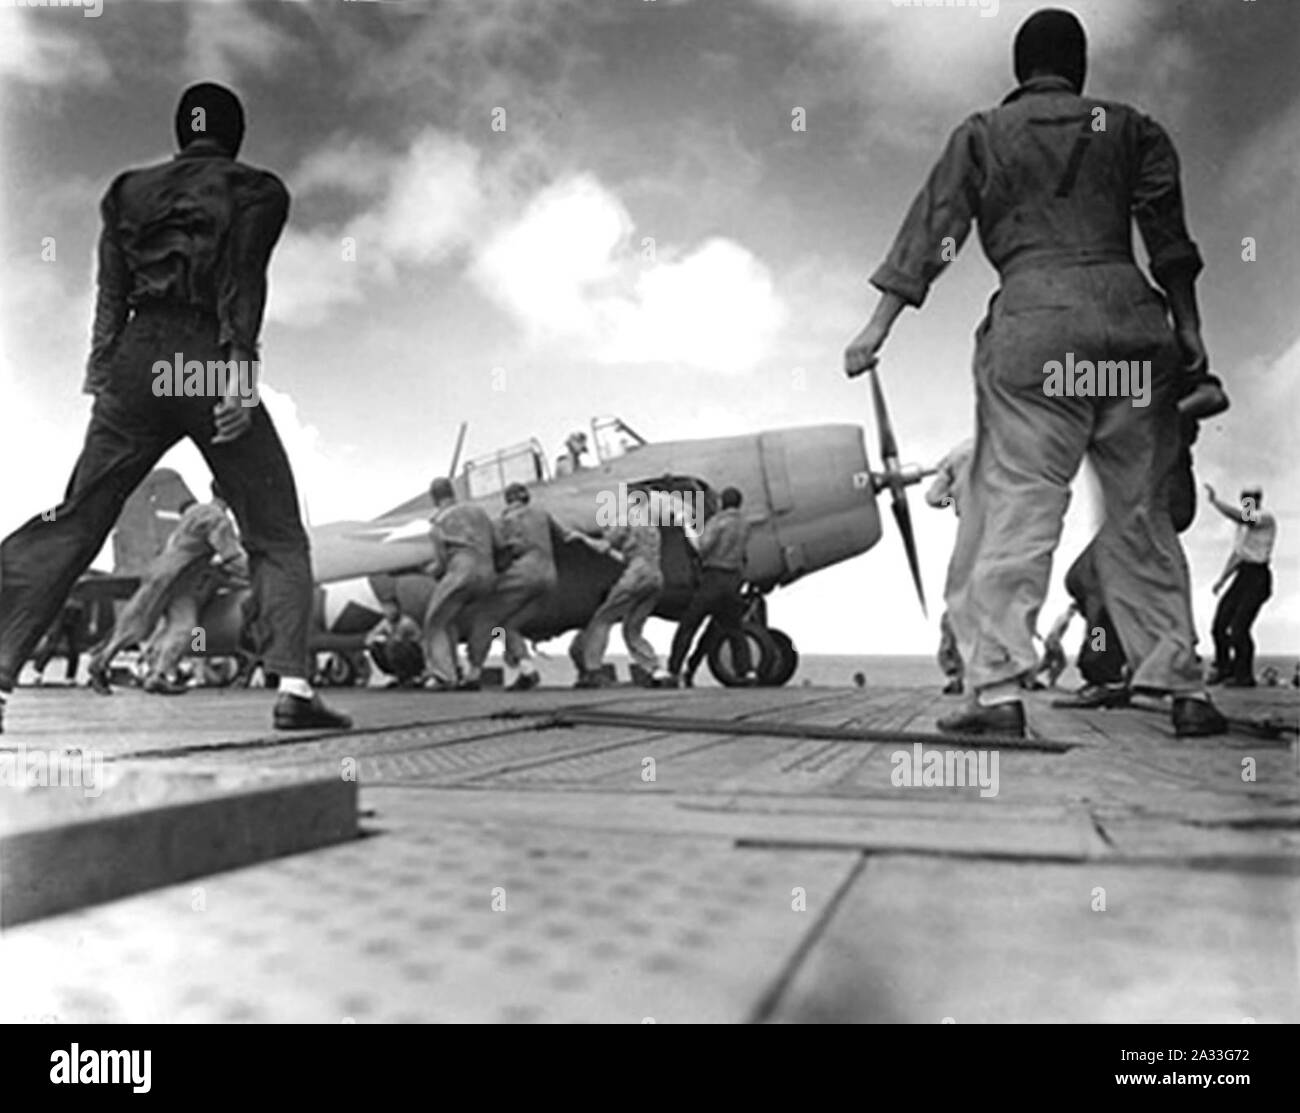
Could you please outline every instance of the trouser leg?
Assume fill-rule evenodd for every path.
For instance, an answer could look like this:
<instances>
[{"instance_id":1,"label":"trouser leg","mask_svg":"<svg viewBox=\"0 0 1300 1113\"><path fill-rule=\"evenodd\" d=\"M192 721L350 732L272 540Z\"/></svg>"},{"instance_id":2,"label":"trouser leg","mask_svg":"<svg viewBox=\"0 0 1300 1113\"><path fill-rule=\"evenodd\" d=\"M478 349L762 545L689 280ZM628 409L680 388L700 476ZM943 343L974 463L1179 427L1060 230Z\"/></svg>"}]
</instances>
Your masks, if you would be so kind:
<instances>
[{"instance_id":1,"label":"trouser leg","mask_svg":"<svg viewBox=\"0 0 1300 1113\"><path fill-rule=\"evenodd\" d=\"M1271 594L1271 571L1265 567L1248 565L1238 571L1237 578L1244 581L1244 590L1239 598L1231 619L1230 630L1233 652L1233 677L1240 682L1247 682L1254 679L1254 660L1255 646L1251 633L1251 627L1264 603Z\"/></svg>"},{"instance_id":2,"label":"trouser leg","mask_svg":"<svg viewBox=\"0 0 1300 1113\"><path fill-rule=\"evenodd\" d=\"M648 673L658 672L660 662L652 644L643 634L644 626L653 613L660 591L660 586L649 586L643 589L643 594L632 604L622 622L623 638L632 662Z\"/></svg>"},{"instance_id":3,"label":"trouser leg","mask_svg":"<svg viewBox=\"0 0 1300 1113\"><path fill-rule=\"evenodd\" d=\"M681 671L683 662L686 658L696 633L707 616L707 598L701 584L692 597L679 622L672 641L667 671L675 675Z\"/></svg>"},{"instance_id":4,"label":"trouser leg","mask_svg":"<svg viewBox=\"0 0 1300 1113\"><path fill-rule=\"evenodd\" d=\"M1150 407L1134 407L1127 399L1114 399L1101 408L1091 454L1103 492L1106 516L1095 543L1098 578L1106 608L1132 672L1133 686L1182 695L1201 690L1200 670L1195 658L1195 635L1191 607L1189 570L1173 523L1163 481L1178 451L1178 426L1169 377L1156 376Z\"/></svg>"},{"instance_id":5,"label":"trouser leg","mask_svg":"<svg viewBox=\"0 0 1300 1113\"><path fill-rule=\"evenodd\" d=\"M947 605L960 653L976 690L1013 680L1037 666L1033 640L1069 495L1069 485L1083 456L1092 422L1089 400L1044 395L1042 365L1060 353L1061 338L1055 334L1056 313L1028 322L995 314L981 329L976 351L977 428L967 493L961 508L957 540L948 568Z\"/></svg>"},{"instance_id":6,"label":"trouser leg","mask_svg":"<svg viewBox=\"0 0 1300 1113\"><path fill-rule=\"evenodd\" d=\"M95 402L84 445L62 502L47 516L35 516L0 543L0 690L10 690L24 661L58 614L76 582L100 550L128 497L175 439L131 410L121 399L103 394Z\"/></svg>"},{"instance_id":7,"label":"trouser leg","mask_svg":"<svg viewBox=\"0 0 1300 1113\"><path fill-rule=\"evenodd\" d=\"M262 653L266 668L283 676L307 677L311 674L310 632L313 586L309 539L302 522L291 465L269 415L261 404L252 408L253 427L238 440L220 445L212 444L211 422L206 418L191 425L190 433L223 489L240 529L241 542L247 554L255 608L267 640Z\"/></svg>"},{"instance_id":8,"label":"trouser leg","mask_svg":"<svg viewBox=\"0 0 1300 1113\"><path fill-rule=\"evenodd\" d=\"M635 606L642 603L647 592L652 590L657 594L663 582L655 573L634 565L627 568L611 588L605 599L593 615L582 635L583 670L596 673L601 667L608 644L609 635L613 625L627 616ZM651 612L655 601L651 598Z\"/></svg>"},{"instance_id":9,"label":"trouser leg","mask_svg":"<svg viewBox=\"0 0 1300 1113\"><path fill-rule=\"evenodd\" d=\"M1231 633L1232 618L1239 605L1243 589L1240 585L1239 575L1235 574L1233 581L1223 593L1216 607L1212 625L1212 636L1215 654L1215 671L1221 676L1225 677L1233 673L1233 645Z\"/></svg>"},{"instance_id":10,"label":"trouser leg","mask_svg":"<svg viewBox=\"0 0 1300 1113\"><path fill-rule=\"evenodd\" d=\"M427 608L424 623L428 671L435 679L451 685L457 681L457 669L453 631L458 618L471 598L476 580L474 569L467 564L453 560L438 581Z\"/></svg>"},{"instance_id":11,"label":"trouser leg","mask_svg":"<svg viewBox=\"0 0 1300 1113\"><path fill-rule=\"evenodd\" d=\"M173 598L168 607L165 626L155 640L156 656L151 672L153 676L170 677L193 646L202 601L192 594L186 593Z\"/></svg>"},{"instance_id":12,"label":"trouser leg","mask_svg":"<svg viewBox=\"0 0 1300 1113\"><path fill-rule=\"evenodd\" d=\"M937 660L942 673L950 679L962 679L964 670L961 656L948 612L946 610L940 618L940 642L937 654Z\"/></svg>"}]
</instances>

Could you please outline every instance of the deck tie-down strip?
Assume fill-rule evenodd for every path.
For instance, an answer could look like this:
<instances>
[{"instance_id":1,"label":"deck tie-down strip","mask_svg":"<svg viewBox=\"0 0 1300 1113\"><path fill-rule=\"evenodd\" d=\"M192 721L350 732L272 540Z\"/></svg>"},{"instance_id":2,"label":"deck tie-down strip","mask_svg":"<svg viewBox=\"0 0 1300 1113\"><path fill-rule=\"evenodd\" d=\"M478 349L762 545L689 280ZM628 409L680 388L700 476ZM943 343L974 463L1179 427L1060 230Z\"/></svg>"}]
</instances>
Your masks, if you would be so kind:
<instances>
[{"instance_id":1,"label":"deck tie-down strip","mask_svg":"<svg viewBox=\"0 0 1300 1113\"><path fill-rule=\"evenodd\" d=\"M1038 738L1018 739L979 735L952 734L863 727L843 727L801 723L745 722L729 719L668 716L587 708L560 708L541 719L536 729L579 726L613 726L639 728L657 731L827 740L848 743L920 743L946 747L965 746L1057 753L1066 753L1080 744Z\"/></svg>"}]
</instances>

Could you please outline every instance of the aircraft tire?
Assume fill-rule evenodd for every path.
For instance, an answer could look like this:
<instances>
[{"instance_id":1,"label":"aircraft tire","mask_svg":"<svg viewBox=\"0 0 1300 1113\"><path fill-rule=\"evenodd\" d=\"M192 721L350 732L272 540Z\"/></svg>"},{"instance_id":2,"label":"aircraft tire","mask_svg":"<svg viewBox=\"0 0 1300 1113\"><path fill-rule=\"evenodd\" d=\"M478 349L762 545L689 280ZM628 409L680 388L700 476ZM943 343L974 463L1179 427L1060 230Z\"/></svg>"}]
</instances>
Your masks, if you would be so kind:
<instances>
[{"instance_id":1,"label":"aircraft tire","mask_svg":"<svg viewBox=\"0 0 1300 1113\"><path fill-rule=\"evenodd\" d=\"M760 674L762 686L780 687L786 685L796 674L799 663L799 654L791 638L781 630L768 628L766 632L773 643L775 651L772 670Z\"/></svg>"},{"instance_id":2,"label":"aircraft tire","mask_svg":"<svg viewBox=\"0 0 1300 1113\"><path fill-rule=\"evenodd\" d=\"M325 655L323 662L319 666L315 684L324 687L344 687L351 686L355 679L356 671L353 663L346 654L332 652Z\"/></svg>"},{"instance_id":3,"label":"aircraft tire","mask_svg":"<svg viewBox=\"0 0 1300 1113\"><path fill-rule=\"evenodd\" d=\"M776 671L778 649L767 628L758 624L746 622L742 628L749 641L751 659L761 684L765 684L764 678ZM708 662L711 673L720 684L727 687L739 687L741 684L732 667L733 654L729 639L724 639L709 652Z\"/></svg>"}]
</instances>

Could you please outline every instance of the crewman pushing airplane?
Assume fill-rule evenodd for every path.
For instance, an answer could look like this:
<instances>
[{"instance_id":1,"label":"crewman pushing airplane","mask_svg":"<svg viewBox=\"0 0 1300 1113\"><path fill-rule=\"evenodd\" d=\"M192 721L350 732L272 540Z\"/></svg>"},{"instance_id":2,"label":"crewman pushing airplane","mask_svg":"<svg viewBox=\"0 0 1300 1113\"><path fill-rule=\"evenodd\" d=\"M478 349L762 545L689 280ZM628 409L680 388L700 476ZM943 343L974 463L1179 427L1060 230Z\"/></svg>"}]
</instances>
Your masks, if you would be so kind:
<instances>
[{"instance_id":1,"label":"crewman pushing airplane","mask_svg":"<svg viewBox=\"0 0 1300 1113\"><path fill-rule=\"evenodd\" d=\"M1209 378L1194 283L1203 262L1185 227L1177 155L1163 128L1127 105L1083 96L1087 47L1082 26L1068 11L1042 10L1029 17L1015 35L1014 66L1019 86L996 108L974 114L958 127L911 208L884 263L871 277L881 294L874 316L845 352L850 378L872 368L895 320L905 305L919 307L977 220L984 253L999 272L1002 285L976 335L976 441L969 483L950 570L947 604L975 697L965 709L938 722L941 730L1021 737L1026 730L1019 678L1037 663L1033 638L1073 478L1086 454L1093 461L1104 494L1106 522L1095 552L1106 603L1134 672L1133 686L1170 694L1176 735L1221 734L1227 725L1207 697L1196 660L1188 568L1159 482L1179 448L1177 398L1191 379L1190 415L1203 416L1226 409L1227 397ZM1150 271L1163 296L1149 285L1131 255L1131 225L1135 219L1150 256ZM1074 372L1070 390L1060 386L1065 367Z\"/></svg>"},{"instance_id":2,"label":"crewman pushing airplane","mask_svg":"<svg viewBox=\"0 0 1300 1113\"><path fill-rule=\"evenodd\" d=\"M673 639L667 670L669 685L676 686L696 633L706 617L714 620L706 636L711 643L722 638L731 638L735 675L743 682L755 682L748 642L741 630L745 607L742 593L749 526L740 508L743 500L741 492L736 487L727 487L720 493L721 510L705 523L697 544L701 565L701 579L680 621ZM693 669L688 686L693 685Z\"/></svg>"},{"instance_id":3,"label":"crewman pushing airplane","mask_svg":"<svg viewBox=\"0 0 1300 1113\"><path fill-rule=\"evenodd\" d=\"M575 687L585 688L606 686L602 667L612 625L621 620L623 637L632 663L658 683L666 681L669 675L661 666L653 646L644 636L643 627L652 614L664 583L661 567L661 538L659 527L651 523L661 520L656 505L659 492L652 492L649 500L640 501L628 509L628 520L605 529L603 545L597 543L598 551L603 549L624 565L622 572L584 628L570 643L569 654L580 672Z\"/></svg>"},{"instance_id":4,"label":"crewman pushing airplane","mask_svg":"<svg viewBox=\"0 0 1300 1113\"><path fill-rule=\"evenodd\" d=\"M233 530L230 526L226 505L218 484L212 484L212 503L204 507L196 503L188 512L196 515L218 509L225 522L225 529L213 515L209 543L217 555L211 560L194 560L179 576L169 593L162 624L148 641L144 654L149 667L142 687L151 693L169 695L183 694L189 689L179 681L176 672L183 658L194 649L199 621L206 605L222 588L248 586L248 561L236 539L232 545ZM184 512L180 524L185 524Z\"/></svg>"},{"instance_id":5,"label":"crewman pushing airplane","mask_svg":"<svg viewBox=\"0 0 1300 1113\"><path fill-rule=\"evenodd\" d=\"M432 571L437 581L424 616L424 631L428 677L426 687L437 690L477 690L480 686L481 658L476 664L472 658L464 676L458 679L455 630L458 619L474 605L486 600L493 590L496 577L494 563L492 522L485 510L475 504L458 502L451 479L439 476L429 486L436 513L431 517L430 533L435 549Z\"/></svg>"},{"instance_id":6,"label":"crewman pushing airplane","mask_svg":"<svg viewBox=\"0 0 1300 1113\"><path fill-rule=\"evenodd\" d=\"M267 295L266 268L287 216L289 193L275 175L235 161L244 133L243 107L229 88L205 83L186 89L176 110L175 126L180 152L170 161L117 176L102 200L96 313L85 390L96 397L85 442L63 500L53 511L32 518L0 544L0 701L11 691L20 667L106 539L129 496L169 448L185 436L194 442L230 499L249 558L254 596L269 638L264 660L281 678L272 722L277 729L348 727L351 720L326 708L311 690L308 636L313 590L308 538L301 520L291 467L268 413L257 401L258 340ZM222 375L197 375L203 394L177 397L154 368L175 360L204 368L223 367Z\"/></svg>"},{"instance_id":7,"label":"crewman pushing airplane","mask_svg":"<svg viewBox=\"0 0 1300 1113\"><path fill-rule=\"evenodd\" d=\"M506 507L493 525L494 547L503 564L490 597L476 608L471 621L468 652L472 667L481 670L496 628L504 631L504 657L506 666L519 669L517 678L509 687L513 690L526 690L538 686L540 679L521 629L536 617L558 585L554 547L574 540L596 547L586 535L562 527L547 511L532 505L527 486L511 482L504 491Z\"/></svg>"}]
</instances>

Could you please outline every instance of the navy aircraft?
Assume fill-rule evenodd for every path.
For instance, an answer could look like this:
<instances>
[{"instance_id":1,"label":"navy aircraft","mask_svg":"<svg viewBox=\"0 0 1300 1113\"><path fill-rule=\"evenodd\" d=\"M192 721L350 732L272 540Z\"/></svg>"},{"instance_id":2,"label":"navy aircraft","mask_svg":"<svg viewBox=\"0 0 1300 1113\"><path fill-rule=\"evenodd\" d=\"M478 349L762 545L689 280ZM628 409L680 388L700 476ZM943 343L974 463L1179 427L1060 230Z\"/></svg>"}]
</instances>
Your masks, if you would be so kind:
<instances>
[{"instance_id":1,"label":"navy aircraft","mask_svg":"<svg viewBox=\"0 0 1300 1113\"><path fill-rule=\"evenodd\" d=\"M476 502L495 517L503 507L505 485L517 481L529 486L533 501L569 528L593 535L630 502L658 491L665 505L698 508L697 525L717 510L717 493L729 485L741 490L751 530L745 569L750 604L745 628L763 684L784 685L797 669L797 650L787 635L768 626L765 598L773 590L871 549L883 533L875 496L888 489L922 607L924 600L905 490L934 470L902 466L876 375L871 376L884 470L869 469L862 427L846 424L786 428L738 436L652 443L616 417L593 420L590 435L575 433L553 467L536 439L456 465L464 435L463 425L451 471L459 499ZM363 638L382 616L381 601L396 598L404 614L422 617L435 581L422 570L435 556L429 534L432 503L425 492L372 520L337 522L310 529L317 600L312 647L323 655L321 681L345 685L368 676ZM152 474L126 505L115 536L116 574L83 579L77 590L88 595L121 594L165 540L188 493L178 475L163 469ZM613 559L574 542L556 550L559 589L525 635L537 643L584 626L621 570ZM680 617L694 585L693 555L683 523L662 522L665 587L654 614L670 620ZM201 616L209 657L239 653L246 591L219 594ZM723 684L735 682L725 641L710 655L710 669Z\"/></svg>"}]
</instances>

